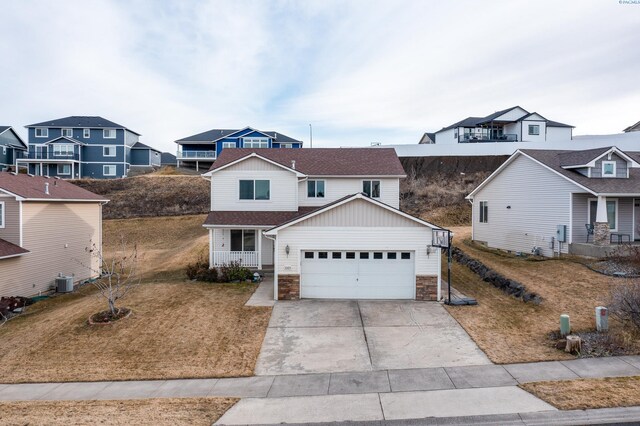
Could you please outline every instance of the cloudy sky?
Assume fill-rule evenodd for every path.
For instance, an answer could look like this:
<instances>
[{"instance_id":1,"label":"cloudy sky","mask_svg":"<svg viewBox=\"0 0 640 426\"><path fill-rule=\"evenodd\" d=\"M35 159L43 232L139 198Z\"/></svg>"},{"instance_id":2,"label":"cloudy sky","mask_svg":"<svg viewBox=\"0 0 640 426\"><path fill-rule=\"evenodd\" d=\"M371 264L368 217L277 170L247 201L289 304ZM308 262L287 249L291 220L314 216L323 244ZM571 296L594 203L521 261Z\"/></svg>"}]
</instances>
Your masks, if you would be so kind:
<instances>
[{"instance_id":1,"label":"cloudy sky","mask_svg":"<svg viewBox=\"0 0 640 426\"><path fill-rule=\"evenodd\" d=\"M470 115L483 115L515 105L576 126L575 134L615 133L640 119L640 4L621 4L619 0L451 1L300 0L296 1L179 1L23 0L2 2L3 23L0 27L0 82L2 89L0 124L14 125L24 134L23 125L70 115L100 115L143 134L142 141L164 150L175 151L173 140L213 128L251 127L278 131L309 142L309 123L313 124L314 146L333 146L416 143L424 131L434 131Z\"/></svg>"}]
</instances>

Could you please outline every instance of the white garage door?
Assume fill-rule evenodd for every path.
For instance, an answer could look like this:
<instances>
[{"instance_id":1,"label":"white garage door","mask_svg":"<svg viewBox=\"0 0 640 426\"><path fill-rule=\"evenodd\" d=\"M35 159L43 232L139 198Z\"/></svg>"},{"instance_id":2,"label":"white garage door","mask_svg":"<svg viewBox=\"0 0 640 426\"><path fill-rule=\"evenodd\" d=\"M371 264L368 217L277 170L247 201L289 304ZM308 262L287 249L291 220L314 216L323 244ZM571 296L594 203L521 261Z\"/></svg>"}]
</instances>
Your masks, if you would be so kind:
<instances>
[{"instance_id":1,"label":"white garage door","mask_svg":"<svg viewBox=\"0 0 640 426\"><path fill-rule=\"evenodd\" d=\"M348 251L302 251L300 298L374 299L413 299L415 295L415 277L414 252Z\"/></svg>"}]
</instances>

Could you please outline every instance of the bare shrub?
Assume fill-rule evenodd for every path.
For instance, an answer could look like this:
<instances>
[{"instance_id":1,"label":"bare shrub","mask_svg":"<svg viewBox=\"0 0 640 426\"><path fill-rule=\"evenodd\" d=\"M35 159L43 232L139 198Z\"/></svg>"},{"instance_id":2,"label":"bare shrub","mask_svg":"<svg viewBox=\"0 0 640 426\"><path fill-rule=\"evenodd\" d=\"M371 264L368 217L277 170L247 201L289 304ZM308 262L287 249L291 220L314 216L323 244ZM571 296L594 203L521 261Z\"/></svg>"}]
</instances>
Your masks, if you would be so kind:
<instances>
[{"instance_id":1,"label":"bare shrub","mask_svg":"<svg viewBox=\"0 0 640 426\"><path fill-rule=\"evenodd\" d=\"M629 281L612 288L610 298L609 307L611 314L622 322L627 324L631 323L636 329L640 329L640 281Z\"/></svg>"}]
</instances>

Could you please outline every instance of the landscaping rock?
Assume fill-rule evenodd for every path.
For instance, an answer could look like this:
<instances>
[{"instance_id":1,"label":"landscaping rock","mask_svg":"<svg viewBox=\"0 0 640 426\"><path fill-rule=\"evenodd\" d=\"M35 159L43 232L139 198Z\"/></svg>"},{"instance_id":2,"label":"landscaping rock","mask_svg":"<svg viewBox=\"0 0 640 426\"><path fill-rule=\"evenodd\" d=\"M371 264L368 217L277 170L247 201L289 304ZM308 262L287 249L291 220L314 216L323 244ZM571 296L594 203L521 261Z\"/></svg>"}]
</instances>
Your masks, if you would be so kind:
<instances>
[{"instance_id":1,"label":"landscaping rock","mask_svg":"<svg viewBox=\"0 0 640 426\"><path fill-rule=\"evenodd\" d=\"M506 293L527 303L541 304L542 298L535 293L527 291L526 287L522 284L514 280L505 277L485 265L481 262L469 256L457 247L452 247L452 258L457 262L465 266L480 277L483 281L487 282L500 289Z\"/></svg>"}]
</instances>

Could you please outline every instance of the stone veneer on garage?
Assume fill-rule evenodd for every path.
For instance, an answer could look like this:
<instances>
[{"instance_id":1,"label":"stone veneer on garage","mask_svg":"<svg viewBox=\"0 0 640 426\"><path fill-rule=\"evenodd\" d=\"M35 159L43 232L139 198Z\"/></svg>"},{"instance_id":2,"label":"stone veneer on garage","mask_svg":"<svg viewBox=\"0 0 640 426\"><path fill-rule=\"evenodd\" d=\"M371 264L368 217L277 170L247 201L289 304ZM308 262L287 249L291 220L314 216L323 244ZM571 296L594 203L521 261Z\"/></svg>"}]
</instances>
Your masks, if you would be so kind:
<instances>
[{"instance_id":1,"label":"stone veneer on garage","mask_svg":"<svg viewBox=\"0 0 640 426\"><path fill-rule=\"evenodd\" d=\"M286 274L284 275L278 275L278 300L296 300L300 298L300 276L295 274Z\"/></svg>"},{"instance_id":2,"label":"stone veneer on garage","mask_svg":"<svg viewBox=\"0 0 640 426\"><path fill-rule=\"evenodd\" d=\"M438 276L416 275L416 300L423 301L437 301Z\"/></svg>"}]
</instances>

